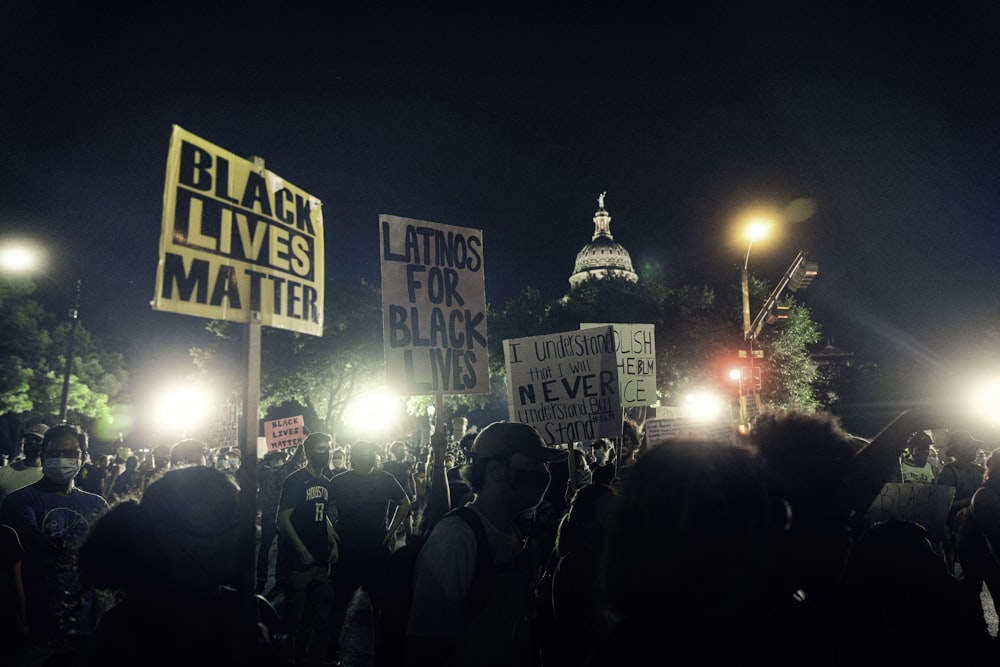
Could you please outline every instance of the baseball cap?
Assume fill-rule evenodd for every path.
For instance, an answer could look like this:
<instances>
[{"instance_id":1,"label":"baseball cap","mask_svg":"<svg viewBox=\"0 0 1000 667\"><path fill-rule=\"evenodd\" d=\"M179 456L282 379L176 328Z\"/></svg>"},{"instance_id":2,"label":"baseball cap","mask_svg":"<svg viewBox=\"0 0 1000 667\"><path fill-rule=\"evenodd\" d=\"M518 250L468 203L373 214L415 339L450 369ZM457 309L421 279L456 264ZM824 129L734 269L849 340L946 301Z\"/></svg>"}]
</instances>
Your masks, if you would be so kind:
<instances>
[{"instance_id":1,"label":"baseball cap","mask_svg":"<svg viewBox=\"0 0 1000 667\"><path fill-rule=\"evenodd\" d=\"M44 438L45 433L50 429L46 424L39 423L31 426L25 431L24 435L31 435L35 436L39 438Z\"/></svg>"},{"instance_id":2,"label":"baseball cap","mask_svg":"<svg viewBox=\"0 0 1000 667\"><path fill-rule=\"evenodd\" d=\"M500 421L489 424L476 436L472 446L472 453L474 458L496 458L516 454L532 459L547 462L565 461L568 455L566 451L548 447L541 438L535 429L528 425L516 422Z\"/></svg>"}]
</instances>

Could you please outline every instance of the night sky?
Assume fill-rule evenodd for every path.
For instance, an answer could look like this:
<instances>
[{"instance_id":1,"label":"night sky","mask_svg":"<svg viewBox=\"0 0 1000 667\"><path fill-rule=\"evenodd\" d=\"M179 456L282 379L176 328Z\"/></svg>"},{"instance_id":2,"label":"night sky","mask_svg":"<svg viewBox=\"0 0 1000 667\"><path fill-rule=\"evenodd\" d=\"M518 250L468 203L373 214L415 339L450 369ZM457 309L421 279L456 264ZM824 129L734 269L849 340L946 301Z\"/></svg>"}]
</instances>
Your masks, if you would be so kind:
<instances>
[{"instance_id":1,"label":"night sky","mask_svg":"<svg viewBox=\"0 0 1000 667\"><path fill-rule=\"evenodd\" d=\"M328 274L344 281L379 281L377 216L384 213L484 230L487 301L497 306L529 284L553 300L565 293L576 254L591 238L598 194L605 191L613 236L629 250L639 275L736 290L743 246L733 241L731 227L740 212L761 204L779 210L798 198L812 198L817 209L809 221L783 224L782 235L751 254L751 272L775 282L801 248L819 263L820 275L800 298L838 346L866 354L909 359L945 375L963 368L963 351L999 320L996 212L1000 211L1000 11L994 3L797 3L792 10L752 2L643 13L620 9L567 12L506 9L321 9L295 3L212 3L210 9L180 3L132 3L4 2L0 10L0 235L30 234L50 247L47 295L52 310L65 311L75 278L83 280L82 322L126 354L138 377L203 340L201 319L151 310L162 210L163 178L172 123L235 153L265 157L268 169L323 200Z\"/></svg>"}]
</instances>

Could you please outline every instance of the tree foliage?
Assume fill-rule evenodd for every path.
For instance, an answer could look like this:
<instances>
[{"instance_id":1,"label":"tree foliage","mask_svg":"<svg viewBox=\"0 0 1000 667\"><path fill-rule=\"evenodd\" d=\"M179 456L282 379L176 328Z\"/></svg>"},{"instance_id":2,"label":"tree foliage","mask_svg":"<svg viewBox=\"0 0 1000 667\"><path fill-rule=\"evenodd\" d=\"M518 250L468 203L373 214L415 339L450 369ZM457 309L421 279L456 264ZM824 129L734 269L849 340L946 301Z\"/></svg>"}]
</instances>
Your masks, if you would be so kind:
<instances>
[{"instance_id":1,"label":"tree foliage","mask_svg":"<svg viewBox=\"0 0 1000 667\"><path fill-rule=\"evenodd\" d=\"M0 340L0 414L28 416L51 423L59 418L69 339L73 335L73 349L67 405L68 421L87 424L110 417L109 404L125 394L128 378L122 355L105 349L82 324L78 324L74 333L72 322L61 322L32 297L36 286L29 280L4 278L0 280L0 329L5 333Z\"/></svg>"}]
</instances>

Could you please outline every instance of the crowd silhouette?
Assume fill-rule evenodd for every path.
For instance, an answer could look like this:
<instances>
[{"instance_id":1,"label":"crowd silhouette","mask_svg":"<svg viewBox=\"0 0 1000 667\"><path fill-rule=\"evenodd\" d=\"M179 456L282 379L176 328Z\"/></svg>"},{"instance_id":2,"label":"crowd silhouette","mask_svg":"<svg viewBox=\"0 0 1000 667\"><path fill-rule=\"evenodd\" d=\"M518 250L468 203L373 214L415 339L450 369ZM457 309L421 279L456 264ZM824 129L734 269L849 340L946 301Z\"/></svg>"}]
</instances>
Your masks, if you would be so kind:
<instances>
[{"instance_id":1,"label":"crowd silhouette","mask_svg":"<svg viewBox=\"0 0 1000 667\"><path fill-rule=\"evenodd\" d=\"M996 659L1000 653L980 602L1000 593L1000 456L955 415L917 408L905 412L869 441L847 433L831 415L785 412L760 415L749 434L714 440L686 437L646 443L640 423L627 419L623 438L549 446L528 426L506 421L451 434L446 427L385 442L339 443L333 434L313 433L296 449L266 453L252 476L241 473L239 456L190 438L142 456L123 447L113 456L88 456L87 436L75 426L25 428L21 453L0 482L0 656L10 665L346 665L342 633L347 607L361 591L371 603L369 664L575 666L744 664L905 665ZM242 576L240 493L256 496L258 537L251 577ZM876 521L871 510L889 496L898 506ZM934 634L916 629L933 623Z\"/></svg>"}]
</instances>

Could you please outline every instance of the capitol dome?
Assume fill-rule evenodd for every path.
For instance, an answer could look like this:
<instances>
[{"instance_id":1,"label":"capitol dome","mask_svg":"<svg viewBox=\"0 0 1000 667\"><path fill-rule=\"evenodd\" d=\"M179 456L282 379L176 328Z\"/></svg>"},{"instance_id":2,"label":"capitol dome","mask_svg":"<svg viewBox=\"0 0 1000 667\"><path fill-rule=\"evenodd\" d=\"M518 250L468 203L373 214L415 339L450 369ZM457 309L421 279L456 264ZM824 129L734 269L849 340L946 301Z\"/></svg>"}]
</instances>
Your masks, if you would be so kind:
<instances>
[{"instance_id":1,"label":"capitol dome","mask_svg":"<svg viewBox=\"0 0 1000 667\"><path fill-rule=\"evenodd\" d=\"M605 192L598 197L599 208L593 219L595 227L592 241L583 247L577 255L573 273L569 279L571 289L591 277L603 278L609 276L620 276L632 282L638 282L638 276L634 271L630 254L622 245L614 241L610 229L610 216L604 207Z\"/></svg>"}]
</instances>

